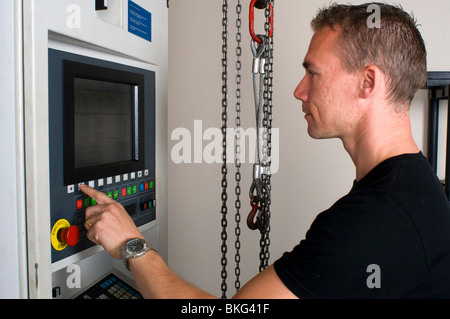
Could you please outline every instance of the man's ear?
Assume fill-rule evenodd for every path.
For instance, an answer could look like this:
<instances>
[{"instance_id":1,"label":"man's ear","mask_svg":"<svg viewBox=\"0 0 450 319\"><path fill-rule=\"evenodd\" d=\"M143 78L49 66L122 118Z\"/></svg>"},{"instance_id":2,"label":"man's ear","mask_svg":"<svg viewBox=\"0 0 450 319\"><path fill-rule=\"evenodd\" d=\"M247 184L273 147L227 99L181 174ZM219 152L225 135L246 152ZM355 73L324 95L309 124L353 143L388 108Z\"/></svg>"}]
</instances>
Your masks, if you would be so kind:
<instances>
[{"instance_id":1,"label":"man's ear","mask_svg":"<svg viewBox=\"0 0 450 319\"><path fill-rule=\"evenodd\" d=\"M383 74L377 66L373 65L368 65L361 71L360 92L360 98L367 99L377 91L380 87L380 85L384 79Z\"/></svg>"}]
</instances>

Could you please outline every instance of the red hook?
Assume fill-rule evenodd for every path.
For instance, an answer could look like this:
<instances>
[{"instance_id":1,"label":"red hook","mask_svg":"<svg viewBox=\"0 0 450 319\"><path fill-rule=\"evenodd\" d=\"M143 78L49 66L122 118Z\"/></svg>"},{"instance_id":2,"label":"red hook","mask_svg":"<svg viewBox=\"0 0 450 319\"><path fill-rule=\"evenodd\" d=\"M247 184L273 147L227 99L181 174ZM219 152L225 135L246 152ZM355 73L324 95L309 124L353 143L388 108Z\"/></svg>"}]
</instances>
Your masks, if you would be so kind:
<instances>
[{"instance_id":1,"label":"red hook","mask_svg":"<svg viewBox=\"0 0 450 319\"><path fill-rule=\"evenodd\" d=\"M253 40L260 44L262 43L262 40L255 34L254 27L254 13L255 3L259 0L251 0L249 11L249 26L250 34ZM273 6L271 2L269 5L270 13L269 22L270 24L269 37L273 37L273 20L274 22L273 13Z\"/></svg>"},{"instance_id":2,"label":"red hook","mask_svg":"<svg viewBox=\"0 0 450 319\"><path fill-rule=\"evenodd\" d=\"M258 210L257 196L253 196L250 202L252 209L248 216L247 221L247 226L252 230L256 230L257 228L257 226L255 222L254 221L255 216Z\"/></svg>"}]
</instances>

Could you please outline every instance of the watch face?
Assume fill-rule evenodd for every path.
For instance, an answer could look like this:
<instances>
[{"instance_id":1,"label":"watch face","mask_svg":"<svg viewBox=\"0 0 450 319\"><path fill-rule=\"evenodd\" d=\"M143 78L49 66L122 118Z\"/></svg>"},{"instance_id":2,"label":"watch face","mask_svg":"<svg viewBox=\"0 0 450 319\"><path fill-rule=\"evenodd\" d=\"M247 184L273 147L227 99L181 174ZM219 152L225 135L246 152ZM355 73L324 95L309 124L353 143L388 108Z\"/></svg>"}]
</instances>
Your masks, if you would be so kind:
<instances>
[{"instance_id":1,"label":"watch face","mask_svg":"<svg viewBox=\"0 0 450 319\"><path fill-rule=\"evenodd\" d=\"M127 252L132 254L141 252L144 248L144 243L142 240L138 239L133 239L127 243Z\"/></svg>"}]
</instances>

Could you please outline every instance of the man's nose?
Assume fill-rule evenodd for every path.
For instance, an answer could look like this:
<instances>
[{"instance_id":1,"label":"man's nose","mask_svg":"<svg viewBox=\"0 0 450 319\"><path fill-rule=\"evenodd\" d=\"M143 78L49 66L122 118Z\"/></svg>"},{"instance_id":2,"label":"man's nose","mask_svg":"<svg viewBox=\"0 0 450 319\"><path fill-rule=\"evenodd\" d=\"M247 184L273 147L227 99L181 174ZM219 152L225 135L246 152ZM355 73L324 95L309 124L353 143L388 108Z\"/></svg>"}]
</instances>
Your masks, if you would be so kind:
<instances>
[{"instance_id":1,"label":"man's nose","mask_svg":"<svg viewBox=\"0 0 450 319\"><path fill-rule=\"evenodd\" d=\"M294 91L294 97L297 99L303 101L301 102L306 102L308 98L307 89L307 84L306 75L299 83Z\"/></svg>"}]
</instances>

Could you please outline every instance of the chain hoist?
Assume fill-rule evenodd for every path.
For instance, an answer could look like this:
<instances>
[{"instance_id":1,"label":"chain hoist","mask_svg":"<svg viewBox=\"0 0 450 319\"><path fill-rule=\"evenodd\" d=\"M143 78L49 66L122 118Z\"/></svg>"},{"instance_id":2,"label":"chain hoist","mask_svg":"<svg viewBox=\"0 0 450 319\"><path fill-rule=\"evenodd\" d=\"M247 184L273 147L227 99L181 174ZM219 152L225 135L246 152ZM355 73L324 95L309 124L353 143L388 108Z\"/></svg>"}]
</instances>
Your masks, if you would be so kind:
<instances>
[{"instance_id":1,"label":"chain hoist","mask_svg":"<svg viewBox=\"0 0 450 319\"><path fill-rule=\"evenodd\" d=\"M253 230L257 229L261 232L260 247L260 265L259 270L261 271L268 267L270 239L269 237L270 225L271 183L270 185L271 145L272 113L273 99L272 101L273 86L272 82L273 78L273 0L267 0L264 7L265 17L265 23L264 25L265 35L256 35L254 31L254 7L261 6L261 1L252 0L250 4L249 21L249 26L251 38L251 47L253 55L253 82L257 138L256 149L256 159L253 168L253 180L249 192L250 202L252 209L247 219L247 224L249 228Z\"/></svg>"},{"instance_id":2,"label":"chain hoist","mask_svg":"<svg viewBox=\"0 0 450 319\"><path fill-rule=\"evenodd\" d=\"M269 251L270 211L271 196L270 173L272 115L273 71L273 6L274 0L251 0L249 12L249 23L251 39L251 47L253 55L253 82L255 106L256 128L256 146L255 163L253 169L253 181L249 193L252 209L247 219L247 226L253 230L257 229L261 232L260 247L260 272L267 267L270 255ZM222 228L221 237L222 241L221 248L222 255L221 260L222 269L221 274L222 282L221 286L222 298L226 298L227 286L227 215L228 211L227 204L227 175L228 171L226 150L227 146L228 92L228 0L223 0L222 9L222 103L222 125L221 129L223 138L222 143L223 148L221 173L222 177L221 185L222 189L221 197L222 203L221 212L222 216L221 223ZM236 88L235 94L236 98L235 139L235 180L236 184L235 191L236 198L235 203L236 212L235 217L236 226L235 231L235 247L236 251L235 258L235 273L236 277L235 284L236 291L240 289L240 239L241 231L240 227L241 191L240 183L241 179L241 151L240 147L241 133L241 56L242 52L241 43L241 14L242 8L240 0L238 0L236 7L237 18L236 23L236 76L235 80ZM254 30L254 7L264 10L265 14L264 35L255 35Z\"/></svg>"}]
</instances>

